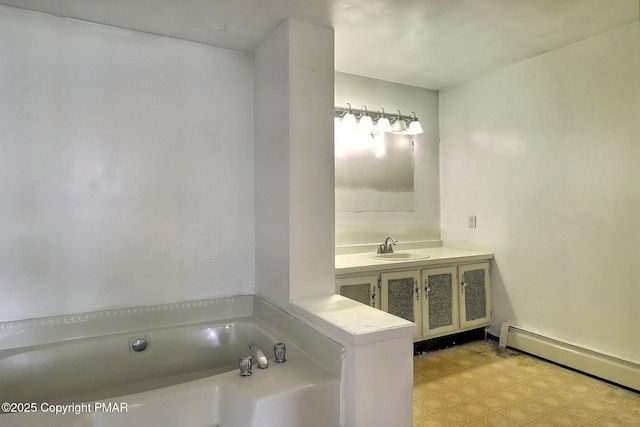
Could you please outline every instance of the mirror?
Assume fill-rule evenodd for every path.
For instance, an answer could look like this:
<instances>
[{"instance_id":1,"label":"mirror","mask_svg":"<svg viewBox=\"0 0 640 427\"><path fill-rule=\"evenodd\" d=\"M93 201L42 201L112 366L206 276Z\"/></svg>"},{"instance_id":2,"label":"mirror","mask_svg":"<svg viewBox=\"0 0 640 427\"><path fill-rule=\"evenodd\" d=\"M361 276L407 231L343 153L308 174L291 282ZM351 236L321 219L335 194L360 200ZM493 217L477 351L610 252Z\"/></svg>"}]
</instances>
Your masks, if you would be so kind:
<instances>
[{"instance_id":1,"label":"mirror","mask_svg":"<svg viewBox=\"0 0 640 427\"><path fill-rule=\"evenodd\" d=\"M335 192L337 212L393 212L414 210L414 173L413 136L389 133L378 133L342 125L338 120L335 125Z\"/></svg>"}]
</instances>

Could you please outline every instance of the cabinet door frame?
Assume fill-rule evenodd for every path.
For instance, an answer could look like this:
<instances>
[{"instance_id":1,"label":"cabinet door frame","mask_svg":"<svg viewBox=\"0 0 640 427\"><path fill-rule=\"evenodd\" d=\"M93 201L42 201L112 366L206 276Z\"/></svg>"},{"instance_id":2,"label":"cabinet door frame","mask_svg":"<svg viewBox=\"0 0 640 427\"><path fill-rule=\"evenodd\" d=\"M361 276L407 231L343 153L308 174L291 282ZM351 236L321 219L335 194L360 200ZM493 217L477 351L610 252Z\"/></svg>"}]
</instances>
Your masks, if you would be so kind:
<instances>
[{"instance_id":1,"label":"cabinet door frame","mask_svg":"<svg viewBox=\"0 0 640 427\"><path fill-rule=\"evenodd\" d=\"M389 283L391 280L406 279L414 279L413 286L414 290L412 295L414 318L413 320L407 319L413 322L417 325L416 332L414 336L414 340L418 340L422 338L422 311L421 300L422 296L420 270L405 270L407 271L391 272L384 272L380 274L380 282L381 290L380 294L381 310L389 313Z\"/></svg>"},{"instance_id":2,"label":"cabinet door frame","mask_svg":"<svg viewBox=\"0 0 640 427\"><path fill-rule=\"evenodd\" d=\"M373 274L369 275L351 277L341 278L336 278L336 294L341 295L340 291L341 287L346 286L355 285L359 285L367 283L370 285L372 300L368 305L375 308L380 309L380 295L381 293L379 289L379 274Z\"/></svg>"},{"instance_id":3,"label":"cabinet door frame","mask_svg":"<svg viewBox=\"0 0 640 427\"><path fill-rule=\"evenodd\" d=\"M491 322L491 305L490 282L489 262L482 262L480 263L462 265L458 267L459 296L460 316L460 329L465 330L472 329L489 325ZM484 270L484 280L485 306L485 315L484 317L469 321L466 320L467 311L465 295L465 290L466 286L464 283L466 273L473 270Z\"/></svg>"},{"instance_id":4,"label":"cabinet door frame","mask_svg":"<svg viewBox=\"0 0 640 427\"><path fill-rule=\"evenodd\" d=\"M458 332L460 328L459 306L458 297L458 270L457 266L444 267L425 269L421 271L423 296L422 299L422 319L423 323L422 328L424 339L448 335ZM451 324L431 329L429 324L430 316L430 308L429 306L431 294L428 283L429 276L446 275L451 275L451 306L449 307L451 318Z\"/></svg>"}]
</instances>

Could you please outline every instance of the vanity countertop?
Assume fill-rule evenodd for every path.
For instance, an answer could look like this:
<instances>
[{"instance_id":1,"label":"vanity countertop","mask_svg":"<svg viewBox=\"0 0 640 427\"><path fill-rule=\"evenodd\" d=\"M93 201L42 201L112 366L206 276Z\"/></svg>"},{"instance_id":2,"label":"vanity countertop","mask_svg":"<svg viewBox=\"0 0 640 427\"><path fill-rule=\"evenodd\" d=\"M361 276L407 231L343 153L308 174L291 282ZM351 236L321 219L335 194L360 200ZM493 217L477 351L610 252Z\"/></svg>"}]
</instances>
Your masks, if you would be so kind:
<instances>
[{"instance_id":1,"label":"vanity countertop","mask_svg":"<svg viewBox=\"0 0 640 427\"><path fill-rule=\"evenodd\" d=\"M396 250L397 253L409 252L418 256L429 256L425 259L414 259L400 260L378 259L374 258L375 253L363 253L336 255L335 260L335 271L336 275L340 275L398 268L404 269L416 267L420 268L425 267L443 266L453 263L464 263L489 260L493 258L493 253L484 251L472 251L446 247L437 247L435 248L411 249L406 251L400 250Z\"/></svg>"}]
</instances>

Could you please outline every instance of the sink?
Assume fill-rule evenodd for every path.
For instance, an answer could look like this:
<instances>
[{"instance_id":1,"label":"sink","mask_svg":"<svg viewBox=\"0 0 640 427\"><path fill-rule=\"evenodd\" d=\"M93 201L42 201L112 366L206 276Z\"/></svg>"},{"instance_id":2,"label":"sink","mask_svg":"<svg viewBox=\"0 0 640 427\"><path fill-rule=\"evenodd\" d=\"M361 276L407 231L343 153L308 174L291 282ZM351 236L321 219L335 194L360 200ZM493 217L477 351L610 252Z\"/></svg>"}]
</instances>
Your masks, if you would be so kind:
<instances>
[{"instance_id":1,"label":"sink","mask_svg":"<svg viewBox=\"0 0 640 427\"><path fill-rule=\"evenodd\" d=\"M408 261L428 259L430 255L412 252L404 252L399 252L379 254L373 254L369 255L371 258L380 260L395 261Z\"/></svg>"}]
</instances>

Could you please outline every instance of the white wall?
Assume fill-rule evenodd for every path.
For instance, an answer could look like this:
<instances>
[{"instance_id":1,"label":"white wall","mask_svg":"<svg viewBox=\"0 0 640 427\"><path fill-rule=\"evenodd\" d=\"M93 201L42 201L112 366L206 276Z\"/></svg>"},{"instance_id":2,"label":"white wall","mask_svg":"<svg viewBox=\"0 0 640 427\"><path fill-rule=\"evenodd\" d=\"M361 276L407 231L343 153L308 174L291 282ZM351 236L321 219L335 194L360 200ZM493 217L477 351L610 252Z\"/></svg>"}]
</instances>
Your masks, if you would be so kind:
<instances>
[{"instance_id":1,"label":"white wall","mask_svg":"<svg viewBox=\"0 0 640 427\"><path fill-rule=\"evenodd\" d=\"M414 167L414 212L336 212L336 246L381 243L389 235L393 236L401 242L440 240L440 211L439 150L438 143L439 131L438 92L410 86L342 73L335 73L335 106L344 106L347 102L358 109L365 104L370 111L377 111L382 106L386 112L394 114L398 108L405 116L414 110L422 125L425 134L415 136Z\"/></svg>"},{"instance_id":2,"label":"white wall","mask_svg":"<svg viewBox=\"0 0 640 427\"><path fill-rule=\"evenodd\" d=\"M335 264L334 251L335 231L334 208L334 170L333 129L331 125L333 121L334 57L334 30L293 20L289 20L290 55L289 60L290 92L290 158L290 186L291 276L290 299L295 299L323 295L332 295L335 291Z\"/></svg>"},{"instance_id":3,"label":"white wall","mask_svg":"<svg viewBox=\"0 0 640 427\"><path fill-rule=\"evenodd\" d=\"M155 36L86 24L1 6L0 15L0 280L0 321L121 306L151 304L254 292L253 182L252 169L252 74L251 55Z\"/></svg>"},{"instance_id":4,"label":"white wall","mask_svg":"<svg viewBox=\"0 0 640 427\"><path fill-rule=\"evenodd\" d=\"M333 294L335 277L334 263L333 132L331 127L333 95L333 30L293 20L287 20L273 33L254 54L255 118L256 291L259 295L286 307L290 299Z\"/></svg>"},{"instance_id":5,"label":"white wall","mask_svg":"<svg viewBox=\"0 0 640 427\"><path fill-rule=\"evenodd\" d=\"M546 335L640 362L640 340L638 336L640 289L637 279L640 254L640 165L640 30L637 23L491 74L440 93L443 239L447 245L471 248L488 248L496 251L492 274L493 318L491 332L498 335L500 323L506 320ZM467 229L467 216L477 214L477 229Z\"/></svg>"},{"instance_id":6,"label":"white wall","mask_svg":"<svg viewBox=\"0 0 640 427\"><path fill-rule=\"evenodd\" d=\"M255 260L256 282L256 294L271 301L280 303L289 301L289 269L290 265L289 216L289 108L288 22L278 28L261 46L254 54L254 137L255 143L254 154L255 222L255 234L256 256Z\"/></svg>"}]
</instances>

